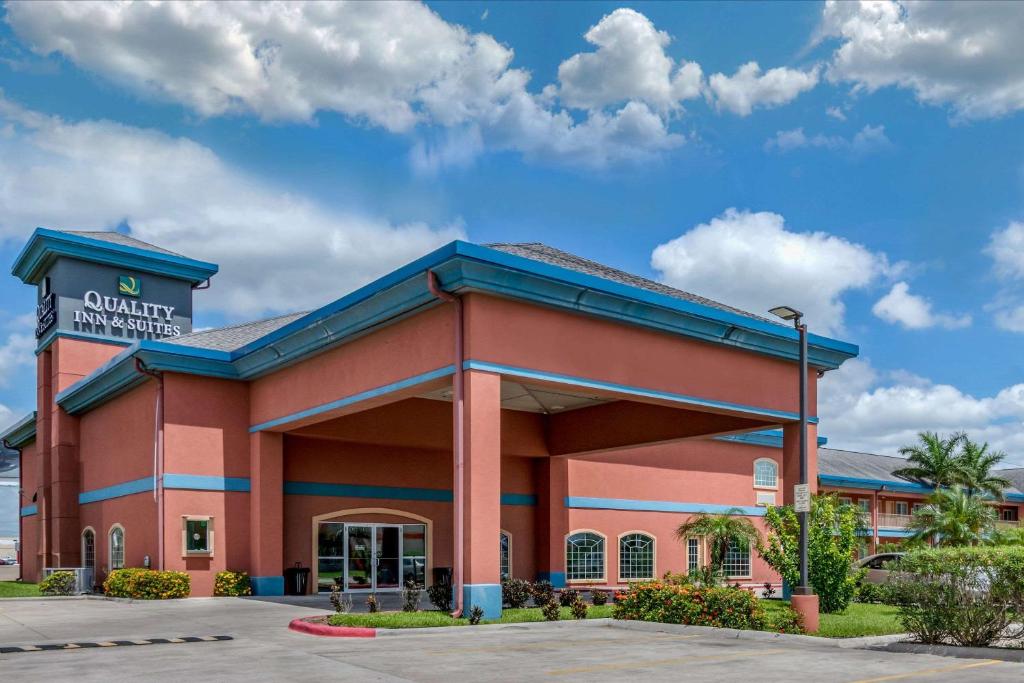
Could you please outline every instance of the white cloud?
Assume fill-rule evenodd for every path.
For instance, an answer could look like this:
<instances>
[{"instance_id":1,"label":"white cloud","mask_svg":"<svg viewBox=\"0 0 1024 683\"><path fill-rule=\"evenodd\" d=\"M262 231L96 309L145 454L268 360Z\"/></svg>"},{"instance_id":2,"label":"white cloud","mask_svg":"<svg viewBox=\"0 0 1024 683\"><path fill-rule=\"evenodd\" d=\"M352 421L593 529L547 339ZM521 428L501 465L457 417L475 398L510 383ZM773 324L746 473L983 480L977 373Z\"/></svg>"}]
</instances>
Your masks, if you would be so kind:
<instances>
[{"instance_id":1,"label":"white cloud","mask_svg":"<svg viewBox=\"0 0 1024 683\"><path fill-rule=\"evenodd\" d=\"M515 53L491 36L448 23L422 3L208 3L61 3L10 5L6 18L18 35L41 54L61 53L76 64L137 91L183 104L204 116L254 114L267 121L311 121L318 111L336 111L352 119L399 133L425 133L409 155L418 173L468 165L485 149L518 151L531 159L599 167L623 161L645 161L684 142L683 136L668 132L667 110L672 108L657 91L656 67L637 89L612 95L616 86L608 75L588 85L601 90L587 94L584 68L564 91L575 105L586 101L587 114L579 120L564 109L550 107L557 88L551 85L538 95L528 92L529 72L511 66ZM641 70L645 54L664 57L660 35L643 15L624 10L608 17L586 35L605 42L597 54L579 58L620 59ZM669 96L692 97L701 80L699 66L685 63L672 77ZM628 24L649 26L653 44L640 39L631 46L645 53L633 55L615 40L629 30ZM430 128L452 129L451 135L430 135Z\"/></svg>"},{"instance_id":2,"label":"white cloud","mask_svg":"<svg viewBox=\"0 0 1024 683\"><path fill-rule=\"evenodd\" d=\"M800 94L813 88L819 81L819 68L815 67L808 71L779 67L763 73L757 62L751 61L741 66L733 76L727 76L722 73L716 73L710 76L708 86L716 107L720 110L724 109L741 116L749 116L755 107L772 108L791 102Z\"/></svg>"},{"instance_id":3,"label":"white cloud","mask_svg":"<svg viewBox=\"0 0 1024 683\"><path fill-rule=\"evenodd\" d=\"M701 294L748 311L762 314L775 305L791 305L803 311L812 331L830 335L842 332L845 308L842 297L846 292L867 287L880 278L898 273L902 265L892 266L884 254L873 252L863 246L824 232L794 232L786 229L783 216L775 213L742 211L731 208L708 223L699 225L653 250L651 262L666 283Z\"/></svg>"},{"instance_id":4,"label":"white cloud","mask_svg":"<svg viewBox=\"0 0 1024 683\"><path fill-rule=\"evenodd\" d=\"M32 227L109 229L127 220L135 237L223 266L209 290L198 294L201 306L225 311L232 318L244 318L271 312L298 310L324 303L464 233L460 225L433 227L422 223L392 224L378 217L337 210L255 178L226 163L211 150L191 140L105 121L69 122L25 110L0 97L0 125L13 125L14 135L0 139L0 238L24 239Z\"/></svg>"},{"instance_id":5,"label":"white cloud","mask_svg":"<svg viewBox=\"0 0 1024 683\"><path fill-rule=\"evenodd\" d=\"M972 321L971 315L953 315L945 313L936 313L930 301L924 297L910 293L908 283L902 281L894 284L890 292L877 301L871 311L881 319L914 330L924 329L938 326L948 329L957 329L969 326Z\"/></svg>"},{"instance_id":6,"label":"white cloud","mask_svg":"<svg viewBox=\"0 0 1024 683\"><path fill-rule=\"evenodd\" d=\"M996 327L1013 332L1024 332L1024 304L1021 300L1019 282L1024 279L1024 223L1012 221L1004 229L994 231L983 252L993 260L992 271L995 277L1003 283L1003 287L985 308L992 313Z\"/></svg>"},{"instance_id":7,"label":"white cloud","mask_svg":"<svg viewBox=\"0 0 1024 683\"><path fill-rule=\"evenodd\" d=\"M846 121L847 117L841 108L835 106L831 106L826 109L826 114L831 117L837 120L842 121Z\"/></svg>"},{"instance_id":8,"label":"white cloud","mask_svg":"<svg viewBox=\"0 0 1024 683\"><path fill-rule=\"evenodd\" d=\"M596 52L579 53L562 62L557 72L560 82L559 96L562 102L575 108L596 109L630 100L642 101L661 112L677 108L680 100L699 97L702 86L702 70L696 62L683 62L678 65L664 51L672 39L667 33L657 30L646 16L631 9L621 8L606 16L583 37L598 48Z\"/></svg>"},{"instance_id":9,"label":"white cloud","mask_svg":"<svg viewBox=\"0 0 1024 683\"><path fill-rule=\"evenodd\" d=\"M848 81L869 92L890 85L912 90L918 100L926 104L951 106L959 118L972 119L1000 116L1024 109L1024 43L1019 39L1024 32L1024 13L1015 2L840 2L829 0L824 8L817 40L838 37L842 45L834 52L827 74L831 81Z\"/></svg>"},{"instance_id":10,"label":"white cloud","mask_svg":"<svg viewBox=\"0 0 1024 683\"><path fill-rule=\"evenodd\" d=\"M16 413L6 405L0 403L0 432L12 424L22 416Z\"/></svg>"},{"instance_id":11,"label":"white cloud","mask_svg":"<svg viewBox=\"0 0 1024 683\"><path fill-rule=\"evenodd\" d=\"M951 385L941 384L903 372L878 372L868 360L856 359L844 364L839 370L828 373L819 385L818 413L821 420L819 432L829 439L829 447L895 455L901 446L914 444L920 431L936 431L942 433L966 430L973 440L988 441L994 448L1005 450L1009 455L1008 464L1024 465L1024 384L1011 385L987 397L975 397Z\"/></svg>"},{"instance_id":12,"label":"white cloud","mask_svg":"<svg viewBox=\"0 0 1024 683\"><path fill-rule=\"evenodd\" d=\"M883 125L875 126L866 125L850 139L837 135L827 136L823 134L807 135L802 127L786 131L777 131L776 136L767 140L764 144L765 151L775 150L782 153L801 148L816 148L849 152L856 156L861 156L891 148L892 144L886 135Z\"/></svg>"},{"instance_id":13,"label":"white cloud","mask_svg":"<svg viewBox=\"0 0 1024 683\"><path fill-rule=\"evenodd\" d=\"M14 378L14 373L18 370L35 364L35 340L32 335L14 332L8 335L0 346L0 386L9 386ZM31 325L34 329L34 320Z\"/></svg>"}]
</instances>

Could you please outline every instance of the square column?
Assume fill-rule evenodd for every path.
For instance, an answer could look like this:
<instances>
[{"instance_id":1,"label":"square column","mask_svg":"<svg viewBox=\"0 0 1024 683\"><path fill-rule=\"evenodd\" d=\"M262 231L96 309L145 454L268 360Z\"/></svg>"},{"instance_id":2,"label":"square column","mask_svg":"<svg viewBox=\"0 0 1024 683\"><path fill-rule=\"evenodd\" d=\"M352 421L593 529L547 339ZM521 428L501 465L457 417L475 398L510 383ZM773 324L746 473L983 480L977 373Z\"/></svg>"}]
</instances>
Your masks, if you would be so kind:
<instances>
[{"instance_id":1,"label":"square column","mask_svg":"<svg viewBox=\"0 0 1024 683\"><path fill-rule=\"evenodd\" d=\"M500 571L501 469L501 379L499 375L476 371L467 371L464 376L465 385L464 406L464 521L463 608L466 615L473 606L482 607L485 618L499 618L502 610Z\"/></svg>"},{"instance_id":2,"label":"square column","mask_svg":"<svg viewBox=\"0 0 1024 683\"><path fill-rule=\"evenodd\" d=\"M783 504L792 505L794 501L794 495L793 486L800 483L800 454L799 445L800 423L792 423L784 425L783 430L782 464L783 476ZM817 445L817 425L810 423L807 428L808 481L812 495L818 492Z\"/></svg>"},{"instance_id":3,"label":"square column","mask_svg":"<svg viewBox=\"0 0 1024 683\"><path fill-rule=\"evenodd\" d=\"M569 494L569 459L562 457L551 457L537 460L535 465L538 485L538 504L535 535L537 546L537 579L550 581L555 588L564 588L566 584L565 559L565 538L569 531L569 510L566 506L565 501Z\"/></svg>"},{"instance_id":4,"label":"square column","mask_svg":"<svg viewBox=\"0 0 1024 683\"><path fill-rule=\"evenodd\" d=\"M284 595L283 560L283 437L281 433L259 432L250 435L250 574L254 595Z\"/></svg>"}]
</instances>

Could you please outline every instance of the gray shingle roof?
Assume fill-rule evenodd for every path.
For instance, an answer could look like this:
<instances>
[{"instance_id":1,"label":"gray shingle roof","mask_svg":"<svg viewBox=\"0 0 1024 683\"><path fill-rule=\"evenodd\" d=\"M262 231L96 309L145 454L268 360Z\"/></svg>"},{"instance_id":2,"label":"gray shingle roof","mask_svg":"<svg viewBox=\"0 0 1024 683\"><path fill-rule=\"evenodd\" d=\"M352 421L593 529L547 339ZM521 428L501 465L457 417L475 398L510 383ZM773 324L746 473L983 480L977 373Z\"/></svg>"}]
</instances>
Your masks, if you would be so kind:
<instances>
[{"instance_id":1,"label":"gray shingle roof","mask_svg":"<svg viewBox=\"0 0 1024 683\"><path fill-rule=\"evenodd\" d=\"M619 270L540 243L494 243L483 245L489 248L595 276L615 282L648 290L660 294L726 311L765 322L776 323L778 322L698 295L671 287L655 281Z\"/></svg>"},{"instance_id":2,"label":"gray shingle roof","mask_svg":"<svg viewBox=\"0 0 1024 683\"><path fill-rule=\"evenodd\" d=\"M308 313L303 311L261 320L195 332L178 337L164 340L170 343L199 348L224 351L233 351L275 331Z\"/></svg>"},{"instance_id":3,"label":"gray shingle roof","mask_svg":"<svg viewBox=\"0 0 1024 683\"><path fill-rule=\"evenodd\" d=\"M142 249L168 255L179 256L184 258L181 254L159 247L124 234L112 231L83 231L61 230L64 233L84 237L114 244Z\"/></svg>"},{"instance_id":4,"label":"gray shingle roof","mask_svg":"<svg viewBox=\"0 0 1024 683\"><path fill-rule=\"evenodd\" d=\"M818 448L818 475L823 475L876 480L885 482L923 484L920 480L897 477L891 473L896 470L906 467L908 463L905 458L826 448ZM1024 493L1024 468L1011 469L996 470L996 474L1006 477L1015 485L1007 490L1008 493Z\"/></svg>"}]
</instances>

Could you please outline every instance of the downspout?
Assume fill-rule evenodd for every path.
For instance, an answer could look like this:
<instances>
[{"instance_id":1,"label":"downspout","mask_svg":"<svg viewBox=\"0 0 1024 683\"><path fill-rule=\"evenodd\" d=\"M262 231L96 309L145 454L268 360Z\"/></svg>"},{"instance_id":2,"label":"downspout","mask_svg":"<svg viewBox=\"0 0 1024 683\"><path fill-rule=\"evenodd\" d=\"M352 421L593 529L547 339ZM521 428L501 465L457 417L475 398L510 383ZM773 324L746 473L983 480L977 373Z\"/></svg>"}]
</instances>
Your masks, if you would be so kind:
<instances>
[{"instance_id":1,"label":"downspout","mask_svg":"<svg viewBox=\"0 0 1024 683\"><path fill-rule=\"evenodd\" d=\"M135 358L135 368L140 373L154 378L157 383L157 394L155 404L153 458L154 487L153 491L154 499L157 505L157 521L158 543L157 570L164 570L165 544L164 491L163 477L164 457L164 384L162 372L149 370L140 358Z\"/></svg>"},{"instance_id":2,"label":"downspout","mask_svg":"<svg viewBox=\"0 0 1024 683\"><path fill-rule=\"evenodd\" d=\"M4 448L16 451L18 455L19 483L18 494L18 522L19 532L18 543L16 551L16 559L18 563L18 580L23 581L23 563L24 533L23 528L24 522L24 518L21 513L24 494L24 468L22 462L22 448L16 448L10 445L7 439L3 439L2 444Z\"/></svg>"},{"instance_id":3,"label":"downspout","mask_svg":"<svg viewBox=\"0 0 1024 683\"><path fill-rule=\"evenodd\" d=\"M427 271L427 281L430 292L437 298L453 304L455 316L454 344L455 368L453 383L453 460L454 464L453 483L454 538L452 584L455 595L455 608L451 615L457 619L463 613L464 517L463 475L464 471L464 373L463 369L464 351L463 307L461 298L442 290L436 274L432 271Z\"/></svg>"}]
</instances>

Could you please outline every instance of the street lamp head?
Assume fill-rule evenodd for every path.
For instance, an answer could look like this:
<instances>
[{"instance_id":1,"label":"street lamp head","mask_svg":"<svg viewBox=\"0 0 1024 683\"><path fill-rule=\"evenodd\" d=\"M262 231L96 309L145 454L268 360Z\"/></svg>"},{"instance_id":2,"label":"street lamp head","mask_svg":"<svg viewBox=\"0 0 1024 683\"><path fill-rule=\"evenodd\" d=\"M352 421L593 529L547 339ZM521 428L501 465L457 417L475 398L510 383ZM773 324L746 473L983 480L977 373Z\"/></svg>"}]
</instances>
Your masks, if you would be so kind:
<instances>
[{"instance_id":1,"label":"street lamp head","mask_svg":"<svg viewBox=\"0 0 1024 683\"><path fill-rule=\"evenodd\" d=\"M803 316L802 312L789 306L778 306L771 309L769 312L774 315L786 321L799 321Z\"/></svg>"}]
</instances>

